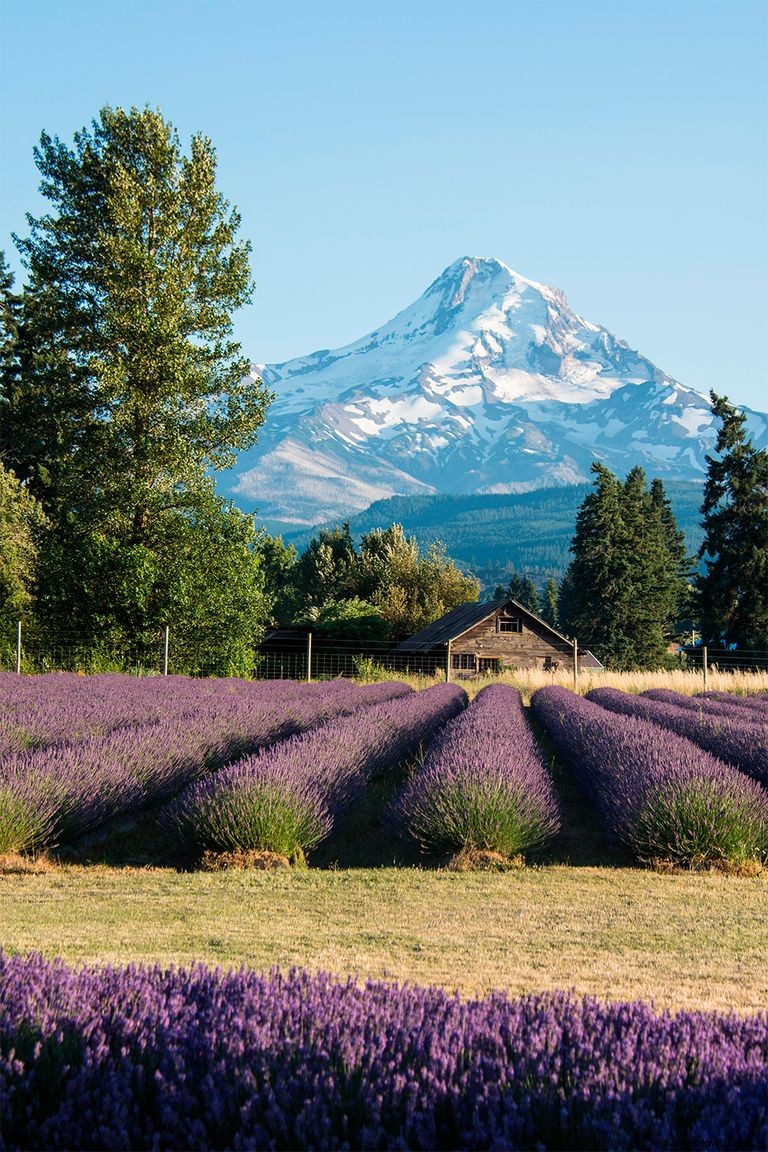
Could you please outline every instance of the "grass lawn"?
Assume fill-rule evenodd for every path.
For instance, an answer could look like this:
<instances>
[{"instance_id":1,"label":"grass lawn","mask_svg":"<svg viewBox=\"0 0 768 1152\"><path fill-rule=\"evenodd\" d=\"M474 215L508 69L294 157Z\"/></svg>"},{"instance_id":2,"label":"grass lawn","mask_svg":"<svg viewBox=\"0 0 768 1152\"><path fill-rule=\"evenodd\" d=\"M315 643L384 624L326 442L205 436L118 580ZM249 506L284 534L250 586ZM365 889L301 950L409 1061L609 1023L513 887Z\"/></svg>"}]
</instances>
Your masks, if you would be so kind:
<instances>
[{"instance_id":1,"label":"grass lawn","mask_svg":"<svg viewBox=\"0 0 768 1152\"><path fill-rule=\"evenodd\" d=\"M347 975L437 984L473 996L497 987L518 993L561 987L610 998L653 998L659 1007L755 1010L768 1006L768 880L707 874L668 875L624 867L547 865L502 873L450 873L411 868L277 870L269 872L184 873L162 868L135 868L64 866L34 874L0 876L0 942L7 951L37 950L75 962L194 962L262 968L295 965Z\"/></svg>"}]
</instances>

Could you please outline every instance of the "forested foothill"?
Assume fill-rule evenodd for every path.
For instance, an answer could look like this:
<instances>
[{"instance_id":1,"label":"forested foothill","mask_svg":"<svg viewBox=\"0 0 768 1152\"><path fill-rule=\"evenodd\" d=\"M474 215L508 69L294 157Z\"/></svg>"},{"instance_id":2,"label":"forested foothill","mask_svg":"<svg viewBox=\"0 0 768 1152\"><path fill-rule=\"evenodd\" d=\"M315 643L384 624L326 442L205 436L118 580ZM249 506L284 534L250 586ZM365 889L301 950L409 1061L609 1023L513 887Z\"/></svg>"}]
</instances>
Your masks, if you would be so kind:
<instances>
[{"instance_id":1,"label":"forested foothill","mask_svg":"<svg viewBox=\"0 0 768 1152\"><path fill-rule=\"evenodd\" d=\"M233 314L251 300L250 243L239 237L241 218L216 188L216 154L210 139L196 134L185 149L174 127L158 111L105 108L67 144L43 131L35 155L48 212L28 219L28 233L14 238L26 279L18 289L4 255L0 267L0 660L11 663L16 622L23 621L27 650L38 652L37 668L57 667L57 652L78 644L84 667L156 668L164 628L172 628L175 672L252 675L259 643L271 624L290 625L381 652L467 600L510 596L615 669L655 668L670 660L669 648L694 638L716 647L761 650L768 644L768 454L748 441L744 416L722 396L711 394L720 433L705 483L698 536L691 520L692 485L669 485L684 519L679 523L664 483L635 466L623 480L596 461L593 486L516 496L518 518L548 528L512 570L505 550L510 524L504 497L395 497L340 526L326 526L296 542L273 535L216 491L215 475L255 442L272 400L233 337ZM469 523L486 528L497 555L466 556L461 539ZM421 519L425 534L410 533L397 521ZM433 530L437 515L445 543Z\"/></svg>"}]
</instances>

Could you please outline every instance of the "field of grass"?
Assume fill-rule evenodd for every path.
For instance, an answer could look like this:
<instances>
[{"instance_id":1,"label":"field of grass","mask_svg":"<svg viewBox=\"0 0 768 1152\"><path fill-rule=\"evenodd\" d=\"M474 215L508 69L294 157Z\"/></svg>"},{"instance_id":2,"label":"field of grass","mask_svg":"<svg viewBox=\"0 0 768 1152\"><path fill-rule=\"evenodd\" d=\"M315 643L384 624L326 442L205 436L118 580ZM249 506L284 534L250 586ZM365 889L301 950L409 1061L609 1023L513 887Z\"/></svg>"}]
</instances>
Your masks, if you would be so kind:
<instances>
[{"instance_id":1,"label":"field of grass","mask_svg":"<svg viewBox=\"0 0 768 1152\"><path fill-rule=\"evenodd\" d=\"M604 998L652 998L659 1007L756 1010L768 1004L768 884L764 878L731 878L715 874L666 875L630 868L549 865L502 873L457 873L398 868L253 872L181 873L172 870L69 866L36 874L0 876L0 931L4 950L26 953L30 948L74 962L160 961L164 964L193 962L261 968L294 965L348 975L435 984L473 996L498 987L514 993L569 987Z\"/></svg>"}]
</instances>

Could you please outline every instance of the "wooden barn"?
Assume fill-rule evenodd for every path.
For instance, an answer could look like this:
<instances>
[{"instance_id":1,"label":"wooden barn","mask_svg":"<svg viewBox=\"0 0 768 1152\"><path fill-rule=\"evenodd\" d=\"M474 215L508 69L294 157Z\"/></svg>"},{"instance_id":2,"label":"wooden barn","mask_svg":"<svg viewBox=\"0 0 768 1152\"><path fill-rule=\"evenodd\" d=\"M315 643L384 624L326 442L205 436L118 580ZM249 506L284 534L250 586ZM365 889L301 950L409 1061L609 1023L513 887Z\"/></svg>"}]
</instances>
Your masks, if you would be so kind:
<instances>
[{"instance_id":1,"label":"wooden barn","mask_svg":"<svg viewBox=\"0 0 768 1152\"><path fill-rule=\"evenodd\" d=\"M502 671L509 667L573 671L574 655L573 643L516 601L508 600L480 603L467 603L459 606L398 645L394 652L413 656L427 668L446 667L446 661L452 677L461 677ZM578 651L579 669L603 667L589 651Z\"/></svg>"}]
</instances>

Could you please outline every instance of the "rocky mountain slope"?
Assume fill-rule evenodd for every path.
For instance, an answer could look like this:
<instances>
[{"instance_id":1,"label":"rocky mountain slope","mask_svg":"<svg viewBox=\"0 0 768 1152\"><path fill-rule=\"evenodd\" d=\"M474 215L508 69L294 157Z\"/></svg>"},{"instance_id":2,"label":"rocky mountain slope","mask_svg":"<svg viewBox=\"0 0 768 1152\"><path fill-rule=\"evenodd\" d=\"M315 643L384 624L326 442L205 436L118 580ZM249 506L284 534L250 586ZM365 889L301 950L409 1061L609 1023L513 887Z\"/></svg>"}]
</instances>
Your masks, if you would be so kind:
<instances>
[{"instance_id":1,"label":"rocky mountain slope","mask_svg":"<svg viewBox=\"0 0 768 1152\"><path fill-rule=\"evenodd\" d=\"M219 478L219 489L269 523L311 525L342 517L395 494L508 493L588 481L590 462L597 457L620 475L638 463L654 476L685 480L702 479L715 434L707 397L675 380L611 333L572 312L562 292L523 277L494 258L463 258L450 265L418 300L376 331L341 349L320 351L282 364L256 365L255 370L277 395L256 449L241 455L235 468ZM750 412L750 431L758 445L768 444L768 415Z\"/></svg>"}]
</instances>

